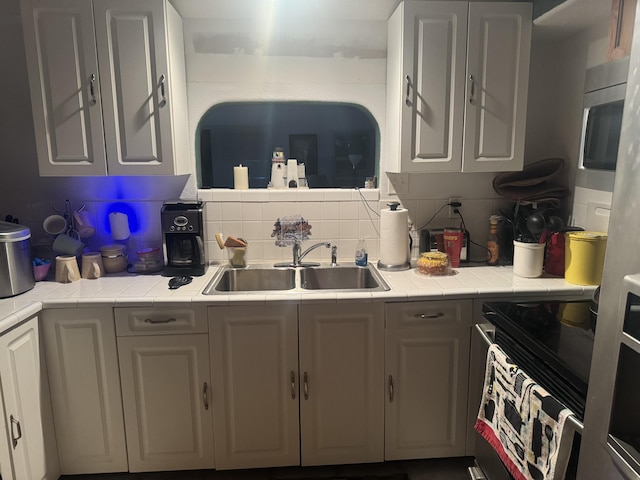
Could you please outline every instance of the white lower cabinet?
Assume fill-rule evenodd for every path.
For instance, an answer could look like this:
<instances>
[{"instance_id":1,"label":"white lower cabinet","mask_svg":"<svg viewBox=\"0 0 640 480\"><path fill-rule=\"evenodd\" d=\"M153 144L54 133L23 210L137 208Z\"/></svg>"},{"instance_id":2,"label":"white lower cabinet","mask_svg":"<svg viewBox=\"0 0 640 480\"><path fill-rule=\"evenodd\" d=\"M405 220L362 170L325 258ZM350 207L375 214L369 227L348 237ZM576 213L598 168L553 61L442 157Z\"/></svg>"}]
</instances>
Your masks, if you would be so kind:
<instances>
[{"instance_id":1,"label":"white lower cabinet","mask_svg":"<svg viewBox=\"0 0 640 480\"><path fill-rule=\"evenodd\" d=\"M385 460L465 456L470 338L472 323L472 300L455 301L435 301L386 304L386 317L385 375L387 383L385 415Z\"/></svg>"},{"instance_id":2,"label":"white lower cabinet","mask_svg":"<svg viewBox=\"0 0 640 480\"><path fill-rule=\"evenodd\" d=\"M211 402L210 397L209 350L207 334L190 334L186 335L159 335L118 337L118 346L127 444L130 472L197 469L214 468L214 458Z\"/></svg>"},{"instance_id":3,"label":"white lower cabinet","mask_svg":"<svg viewBox=\"0 0 640 480\"><path fill-rule=\"evenodd\" d=\"M41 358L38 327L38 318L34 317L0 336L0 370L1 396L4 404L2 414L5 428L2 432L2 441L8 440L8 444L0 449L1 472L3 480L56 480L59 476L59 468L53 428L49 390L46 369Z\"/></svg>"},{"instance_id":4,"label":"white lower cabinet","mask_svg":"<svg viewBox=\"0 0 640 480\"><path fill-rule=\"evenodd\" d=\"M384 388L383 367L384 331L383 310L379 304L307 304L298 306L282 304L256 307L248 306L210 307L209 312L214 390L216 468L250 468L272 466L357 463L382 461L384 444Z\"/></svg>"},{"instance_id":5,"label":"white lower cabinet","mask_svg":"<svg viewBox=\"0 0 640 480\"><path fill-rule=\"evenodd\" d=\"M249 306L209 307L210 338L212 365L216 467L220 469L249 468L298 465L300 461L299 444L298 355L298 338L297 305L293 304L257 307Z\"/></svg>"},{"instance_id":6,"label":"white lower cabinet","mask_svg":"<svg viewBox=\"0 0 640 480\"><path fill-rule=\"evenodd\" d=\"M42 332L49 375L61 474L80 474L118 472L126 472L128 468L117 351L113 312L111 308L75 308L71 309L49 309L42 312Z\"/></svg>"},{"instance_id":7,"label":"white lower cabinet","mask_svg":"<svg viewBox=\"0 0 640 480\"><path fill-rule=\"evenodd\" d=\"M379 462L384 460L384 312L381 304L348 303L344 304L304 304L299 307L300 342L301 414L301 465L316 465Z\"/></svg>"}]
</instances>

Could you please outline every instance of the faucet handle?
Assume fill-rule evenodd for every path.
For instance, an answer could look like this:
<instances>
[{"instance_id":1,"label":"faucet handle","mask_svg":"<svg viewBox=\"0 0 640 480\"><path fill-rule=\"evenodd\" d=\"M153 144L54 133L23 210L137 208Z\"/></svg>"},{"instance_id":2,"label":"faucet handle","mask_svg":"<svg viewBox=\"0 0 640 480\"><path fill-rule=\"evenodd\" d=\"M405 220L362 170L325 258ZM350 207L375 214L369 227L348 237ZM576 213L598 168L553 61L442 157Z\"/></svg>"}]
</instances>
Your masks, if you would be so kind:
<instances>
[{"instance_id":1,"label":"faucet handle","mask_svg":"<svg viewBox=\"0 0 640 480\"><path fill-rule=\"evenodd\" d=\"M332 245L331 248L331 262L330 266L335 267L333 266L337 266L337 245Z\"/></svg>"}]
</instances>

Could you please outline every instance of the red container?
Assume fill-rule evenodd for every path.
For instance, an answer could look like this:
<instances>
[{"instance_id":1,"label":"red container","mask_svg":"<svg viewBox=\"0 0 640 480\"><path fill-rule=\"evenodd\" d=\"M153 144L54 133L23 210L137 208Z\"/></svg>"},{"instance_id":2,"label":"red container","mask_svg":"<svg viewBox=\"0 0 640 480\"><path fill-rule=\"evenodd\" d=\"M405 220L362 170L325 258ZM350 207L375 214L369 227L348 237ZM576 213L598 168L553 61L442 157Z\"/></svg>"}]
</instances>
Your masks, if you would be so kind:
<instances>
[{"instance_id":1,"label":"red container","mask_svg":"<svg viewBox=\"0 0 640 480\"><path fill-rule=\"evenodd\" d=\"M460 228L445 228L443 236L444 242L445 252L449 255L452 267L458 268L460 265L460 257L464 233Z\"/></svg>"},{"instance_id":2,"label":"red container","mask_svg":"<svg viewBox=\"0 0 640 480\"><path fill-rule=\"evenodd\" d=\"M545 262L544 269L546 273L563 277L565 273L565 233L554 233L547 238Z\"/></svg>"}]
</instances>

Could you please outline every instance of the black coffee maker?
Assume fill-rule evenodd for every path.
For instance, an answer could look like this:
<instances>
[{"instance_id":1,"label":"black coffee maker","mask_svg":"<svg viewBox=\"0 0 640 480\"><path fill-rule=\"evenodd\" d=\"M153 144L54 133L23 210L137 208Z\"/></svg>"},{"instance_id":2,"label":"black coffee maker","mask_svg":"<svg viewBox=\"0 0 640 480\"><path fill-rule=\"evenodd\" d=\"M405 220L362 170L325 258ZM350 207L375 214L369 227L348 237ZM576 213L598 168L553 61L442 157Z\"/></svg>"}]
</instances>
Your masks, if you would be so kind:
<instances>
[{"instance_id":1,"label":"black coffee maker","mask_svg":"<svg viewBox=\"0 0 640 480\"><path fill-rule=\"evenodd\" d=\"M161 220L163 235L163 247L165 264L163 272L164 276L180 276L184 275L199 276L205 273L205 259L203 233L203 211L202 202L195 201L191 202L178 200L164 203L161 212Z\"/></svg>"}]
</instances>

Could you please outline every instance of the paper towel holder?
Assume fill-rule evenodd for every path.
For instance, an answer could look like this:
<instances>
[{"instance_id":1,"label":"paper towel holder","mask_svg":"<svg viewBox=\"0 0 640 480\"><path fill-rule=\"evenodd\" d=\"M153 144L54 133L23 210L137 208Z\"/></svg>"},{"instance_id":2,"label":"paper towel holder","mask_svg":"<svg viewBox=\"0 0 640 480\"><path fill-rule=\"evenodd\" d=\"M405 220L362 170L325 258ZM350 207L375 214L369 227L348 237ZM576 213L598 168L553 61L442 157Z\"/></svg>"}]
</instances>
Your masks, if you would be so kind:
<instances>
[{"instance_id":1,"label":"paper towel holder","mask_svg":"<svg viewBox=\"0 0 640 480\"><path fill-rule=\"evenodd\" d=\"M377 263L377 269L385 271L404 271L410 269L411 265L408 257L405 262L400 264L390 264L383 262L380 259ZM400 202L388 202L387 205L391 211L397 211L398 207L400 206Z\"/></svg>"}]
</instances>

